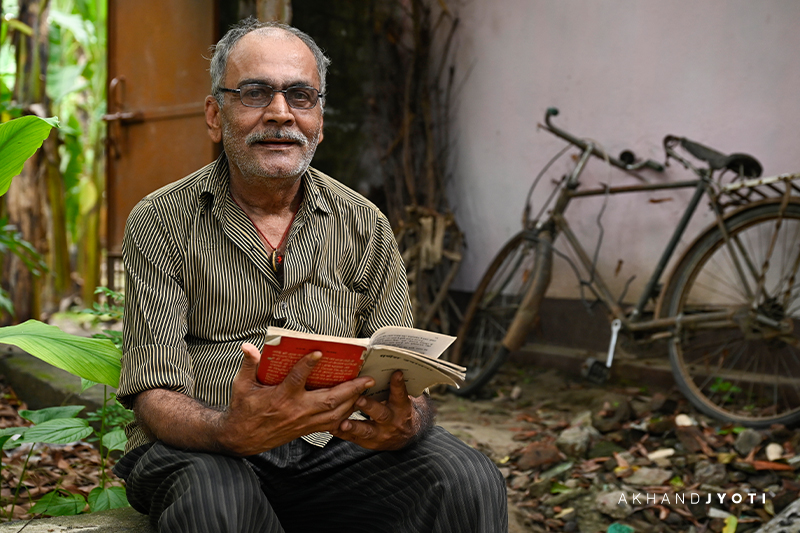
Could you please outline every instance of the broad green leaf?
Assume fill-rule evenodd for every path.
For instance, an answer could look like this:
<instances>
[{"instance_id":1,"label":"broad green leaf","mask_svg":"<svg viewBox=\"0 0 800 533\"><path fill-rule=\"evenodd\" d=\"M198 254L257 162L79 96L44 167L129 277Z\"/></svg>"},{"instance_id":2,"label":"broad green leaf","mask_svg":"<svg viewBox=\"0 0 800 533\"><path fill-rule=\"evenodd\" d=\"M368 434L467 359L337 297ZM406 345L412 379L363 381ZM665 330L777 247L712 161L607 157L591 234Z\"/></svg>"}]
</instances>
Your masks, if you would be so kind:
<instances>
[{"instance_id":1,"label":"broad green leaf","mask_svg":"<svg viewBox=\"0 0 800 533\"><path fill-rule=\"evenodd\" d=\"M86 391L89 388L98 384L97 382L85 379L86 378L81 378L81 391L82 393Z\"/></svg>"},{"instance_id":2,"label":"broad green leaf","mask_svg":"<svg viewBox=\"0 0 800 533\"><path fill-rule=\"evenodd\" d=\"M124 451L127 440L128 440L124 430L120 429L116 429L105 434L102 439L102 443L107 449Z\"/></svg>"},{"instance_id":3,"label":"broad green leaf","mask_svg":"<svg viewBox=\"0 0 800 533\"><path fill-rule=\"evenodd\" d=\"M68 405L66 406L61 406L51 407L33 411L29 410L20 410L19 415L23 418L32 422L35 424L40 424L49 420L67 418L75 418L84 408L84 406L77 405Z\"/></svg>"},{"instance_id":4,"label":"broad green leaf","mask_svg":"<svg viewBox=\"0 0 800 533\"><path fill-rule=\"evenodd\" d=\"M30 427L11 427L0 430L0 440L2 440L2 444L0 444L3 450L10 450L19 447L21 443L21 439L12 439L16 435L23 435Z\"/></svg>"},{"instance_id":5,"label":"broad green leaf","mask_svg":"<svg viewBox=\"0 0 800 533\"><path fill-rule=\"evenodd\" d=\"M86 506L86 501L82 495L69 493L63 494L59 491L54 491L47 494L37 501L35 505L28 511L32 514L39 514L49 516L72 516L80 514Z\"/></svg>"},{"instance_id":6,"label":"broad green leaf","mask_svg":"<svg viewBox=\"0 0 800 533\"><path fill-rule=\"evenodd\" d=\"M89 494L88 499L91 512L94 512L130 506L127 499L125 489L117 486L115 487L109 487L104 489L100 487L94 488Z\"/></svg>"},{"instance_id":7,"label":"broad green leaf","mask_svg":"<svg viewBox=\"0 0 800 533\"><path fill-rule=\"evenodd\" d=\"M94 431L89 425L87 420L75 418L62 418L47 421L32 427L26 431L20 440L22 442L31 442L51 444L66 444L84 439Z\"/></svg>"},{"instance_id":8,"label":"broad green leaf","mask_svg":"<svg viewBox=\"0 0 800 533\"><path fill-rule=\"evenodd\" d=\"M58 328L32 319L22 324L0 328L0 344L11 344L52 365L85 379L117 388L119 384L119 376L121 368L121 353L110 340L81 337L65 333Z\"/></svg>"},{"instance_id":9,"label":"broad green leaf","mask_svg":"<svg viewBox=\"0 0 800 533\"><path fill-rule=\"evenodd\" d=\"M36 152L43 142L47 138L52 127L58 127L58 119L54 117L46 119L34 116L25 116L0 124L0 196L6 193L13 177L19 175L23 168L24 162Z\"/></svg>"}]
</instances>

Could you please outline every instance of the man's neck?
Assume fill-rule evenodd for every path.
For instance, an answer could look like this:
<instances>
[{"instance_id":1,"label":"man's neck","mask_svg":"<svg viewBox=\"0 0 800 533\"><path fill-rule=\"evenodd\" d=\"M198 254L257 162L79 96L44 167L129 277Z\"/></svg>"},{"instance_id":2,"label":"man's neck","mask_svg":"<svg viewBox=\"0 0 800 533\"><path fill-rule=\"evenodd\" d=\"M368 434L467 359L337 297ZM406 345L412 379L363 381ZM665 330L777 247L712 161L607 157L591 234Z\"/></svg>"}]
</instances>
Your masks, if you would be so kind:
<instances>
[{"instance_id":1,"label":"man's neck","mask_svg":"<svg viewBox=\"0 0 800 533\"><path fill-rule=\"evenodd\" d=\"M275 217L290 216L295 213L302 198L302 175L294 178L259 178L249 179L234 175L233 169L231 169L230 186L231 193L236 202L252 217Z\"/></svg>"}]
</instances>

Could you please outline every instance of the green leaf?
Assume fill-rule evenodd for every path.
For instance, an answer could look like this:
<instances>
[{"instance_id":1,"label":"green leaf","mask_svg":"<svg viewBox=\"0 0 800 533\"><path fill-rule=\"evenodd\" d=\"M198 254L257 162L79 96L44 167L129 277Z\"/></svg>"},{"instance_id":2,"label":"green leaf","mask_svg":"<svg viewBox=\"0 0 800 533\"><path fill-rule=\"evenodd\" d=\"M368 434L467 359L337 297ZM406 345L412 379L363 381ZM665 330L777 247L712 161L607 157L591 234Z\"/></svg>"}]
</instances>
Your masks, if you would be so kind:
<instances>
[{"instance_id":1,"label":"green leaf","mask_svg":"<svg viewBox=\"0 0 800 533\"><path fill-rule=\"evenodd\" d=\"M616 522L608 526L607 533L635 533L635 529L627 525L620 523Z\"/></svg>"},{"instance_id":2,"label":"green leaf","mask_svg":"<svg viewBox=\"0 0 800 533\"><path fill-rule=\"evenodd\" d=\"M725 524L723 528L722 533L735 533L737 529L738 525L738 521L737 516L731 515L725 518Z\"/></svg>"},{"instance_id":3,"label":"green leaf","mask_svg":"<svg viewBox=\"0 0 800 533\"><path fill-rule=\"evenodd\" d=\"M81 393L85 392L87 389L98 384L97 382L85 379L86 378L81 378Z\"/></svg>"},{"instance_id":4,"label":"green leaf","mask_svg":"<svg viewBox=\"0 0 800 533\"><path fill-rule=\"evenodd\" d=\"M35 424L40 424L49 420L67 418L75 418L84 408L84 406L77 405L68 405L66 406L59 406L46 408L34 411L28 410L20 410L19 415L23 418L32 422Z\"/></svg>"},{"instance_id":5,"label":"green leaf","mask_svg":"<svg viewBox=\"0 0 800 533\"><path fill-rule=\"evenodd\" d=\"M86 505L86 501L83 496L78 494L64 493L60 491L54 491L47 494L37 501L35 505L28 511L32 514L40 514L50 516L72 516L80 514L84 509Z\"/></svg>"},{"instance_id":6,"label":"green leaf","mask_svg":"<svg viewBox=\"0 0 800 533\"><path fill-rule=\"evenodd\" d=\"M551 487L550 492L554 494L568 492L572 489L560 483L556 482L554 483L553 483Z\"/></svg>"},{"instance_id":7,"label":"green leaf","mask_svg":"<svg viewBox=\"0 0 800 533\"><path fill-rule=\"evenodd\" d=\"M115 487L109 487L104 489L100 487L94 488L89 494L88 499L91 512L95 512L117 508L126 507L130 505L127 499L125 489L117 486Z\"/></svg>"},{"instance_id":8,"label":"green leaf","mask_svg":"<svg viewBox=\"0 0 800 533\"><path fill-rule=\"evenodd\" d=\"M49 134L51 127L58 127L58 119L54 117L46 119L34 116L25 116L0 124L0 196L6 193L13 178L21 173L25 161L35 153Z\"/></svg>"},{"instance_id":9,"label":"green leaf","mask_svg":"<svg viewBox=\"0 0 800 533\"><path fill-rule=\"evenodd\" d=\"M52 365L85 379L117 388L119 384L119 376L121 368L121 353L110 340L81 337L65 333L55 326L50 326L36 320L29 320L22 324L0 328L0 344L11 344Z\"/></svg>"},{"instance_id":10,"label":"green leaf","mask_svg":"<svg viewBox=\"0 0 800 533\"><path fill-rule=\"evenodd\" d=\"M120 429L116 429L105 434L102 439L102 443L107 449L124 451L128 439L124 430Z\"/></svg>"},{"instance_id":11,"label":"green leaf","mask_svg":"<svg viewBox=\"0 0 800 533\"><path fill-rule=\"evenodd\" d=\"M3 450L12 449L20 446L22 440L18 439L12 440L15 435L23 435L30 427L12 427L0 430L0 440L3 440L1 445Z\"/></svg>"},{"instance_id":12,"label":"green leaf","mask_svg":"<svg viewBox=\"0 0 800 533\"><path fill-rule=\"evenodd\" d=\"M66 444L84 439L91 434L93 430L85 419L71 418L61 418L44 422L28 429L21 438L19 442L31 442L51 444Z\"/></svg>"}]
</instances>

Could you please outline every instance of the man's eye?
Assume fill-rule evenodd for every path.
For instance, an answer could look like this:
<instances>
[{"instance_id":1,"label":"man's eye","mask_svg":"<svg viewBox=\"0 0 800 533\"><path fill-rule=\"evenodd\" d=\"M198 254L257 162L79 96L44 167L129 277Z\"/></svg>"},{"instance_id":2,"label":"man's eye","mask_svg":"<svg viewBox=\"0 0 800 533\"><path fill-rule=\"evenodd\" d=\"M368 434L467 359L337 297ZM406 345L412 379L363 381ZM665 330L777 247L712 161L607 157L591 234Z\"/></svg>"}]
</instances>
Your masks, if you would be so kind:
<instances>
[{"instance_id":1,"label":"man's eye","mask_svg":"<svg viewBox=\"0 0 800 533\"><path fill-rule=\"evenodd\" d=\"M307 89L295 88L294 89L290 89L288 93L291 99L295 101L308 101L312 99L311 93Z\"/></svg>"},{"instance_id":2,"label":"man's eye","mask_svg":"<svg viewBox=\"0 0 800 533\"><path fill-rule=\"evenodd\" d=\"M250 87L241 89L243 97L253 100L262 100L268 98L271 91L267 89L259 87Z\"/></svg>"}]
</instances>

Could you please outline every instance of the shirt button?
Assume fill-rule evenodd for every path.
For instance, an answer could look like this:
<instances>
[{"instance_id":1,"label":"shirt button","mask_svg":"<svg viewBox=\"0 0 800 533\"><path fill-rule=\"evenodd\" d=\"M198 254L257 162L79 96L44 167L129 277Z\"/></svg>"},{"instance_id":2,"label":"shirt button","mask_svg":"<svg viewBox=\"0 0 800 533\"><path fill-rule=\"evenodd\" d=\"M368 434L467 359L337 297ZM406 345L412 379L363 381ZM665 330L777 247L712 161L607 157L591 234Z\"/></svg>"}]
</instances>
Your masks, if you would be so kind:
<instances>
[{"instance_id":1,"label":"shirt button","mask_svg":"<svg viewBox=\"0 0 800 533\"><path fill-rule=\"evenodd\" d=\"M286 302L281 302L280 306L283 311L286 311L288 308L288 303Z\"/></svg>"}]
</instances>

